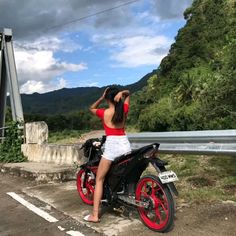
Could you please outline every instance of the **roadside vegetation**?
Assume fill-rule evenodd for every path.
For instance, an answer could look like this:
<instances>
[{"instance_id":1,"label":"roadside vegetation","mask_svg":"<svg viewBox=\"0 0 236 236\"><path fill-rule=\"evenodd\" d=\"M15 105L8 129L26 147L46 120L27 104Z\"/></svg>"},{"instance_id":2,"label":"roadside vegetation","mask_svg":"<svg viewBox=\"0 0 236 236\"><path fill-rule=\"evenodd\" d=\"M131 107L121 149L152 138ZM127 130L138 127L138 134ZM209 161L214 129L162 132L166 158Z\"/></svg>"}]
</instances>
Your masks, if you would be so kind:
<instances>
[{"instance_id":1,"label":"roadside vegetation","mask_svg":"<svg viewBox=\"0 0 236 236\"><path fill-rule=\"evenodd\" d=\"M192 6L183 13L186 20L186 25L180 29L168 54L162 61L159 66L150 73L147 86L132 94L131 107L128 118L128 132L151 131L157 132L168 131L206 130L221 129L236 129L236 26L236 0L194 0ZM169 161L169 168L176 172L180 180L177 184L180 195L179 199L184 201L198 203L231 200L236 202L236 157L227 156L167 155L160 156ZM84 132L101 129L101 123L86 110L79 109L69 113L57 111L49 116L45 113L25 114L25 122L45 121L49 128L49 143L75 143ZM19 161L24 160L19 150L21 141L15 127L10 137L16 137L16 144L12 145L12 139L6 139L5 144L0 146L0 161ZM75 100L75 104L83 102Z\"/></svg>"},{"instance_id":2,"label":"roadside vegetation","mask_svg":"<svg viewBox=\"0 0 236 236\"><path fill-rule=\"evenodd\" d=\"M175 43L172 44L168 54L162 61L155 74L148 79L148 84L143 90L136 93L131 100L132 104L129 117L130 121L137 126L140 131L177 131L198 130L221 129L236 129L236 78L236 53L236 0L195 0L190 8L186 9L184 16L186 20L186 24L183 28L179 30Z\"/></svg>"},{"instance_id":3,"label":"roadside vegetation","mask_svg":"<svg viewBox=\"0 0 236 236\"><path fill-rule=\"evenodd\" d=\"M184 17L186 21L186 25L179 30L174 42L171 46L168 54L154 70L145 76L145 83L141 83L132 95L131 104L128 120L128 125L135 126L138 131L176 131L199 130L228 129L236 129L236 58L235 54L236 48L236 0L194 0L191 7L185 10ZM83 98L77 99L71 95L71 99L65 99L67 89L63 90L62 99L58 101L51 93L47 94L54 103L51 107L42 112L33 111L26 109L29 113L25 115L25 122L44 120L47 123L50 131L62 132L64 130L93 130L100 129L100 124L95 117L91 116L87 108L83 109L76 106L78 104L83 104L96 98L100 92L99 88L94 90L86 88L86 92L90 95L87 99ZM74 109L70 111L70 104L75 104ZM39 100L40 94L34 94ZM69 100L67 104L61 102Z\"/></svg>"},{"instance_id":4,"label":"roadside vegetation","mask_svg":"<svg viewBox=\"0 0 236 236\"><path fill-rule=\"evenodd\" d=\"M9 162L21 162L26 161L26 159L21 151L21 145L23 142L23 129L20 129L21 124L17 122L11 122L7 124L7 128L5 131L5 138L3 142L4 143L0 143L0 162L8 163Z\"/></svg>"},{"instance_id":5,"label":"roadside vegetation","mask_svg":"<svg viewBox=\"0 0 236 236\"><path fill-rule=\"evenodd\" d=\"M222 201L232 201L236 202L236 158L233 156L229 156L197 155L187 155L173 154L169 155L161 154L160 158L168 161L167 169L175 171L178 176L179 180L176 184L179 193L178 202L189 204L212 203ZM49 132L49 143L68 144L77 143L80 137L89 131L75 131L65 130L61 132ZM138 132L132 127L128 127L128 133ZM156 174L155 170L148 168L146 172Z\"/></svg>"},{"instance_id":6,"label":"roadside vegetation","mask_svg":"<svg viewBox=\"0 0 236 236\"><path fill-rule=\"evenodd\" d=\"M49 132L49 138L48 142L50 143L65 144L72 144L77 143L82 134L88 132L88 130L72 130L64 129L66 130L59 131Z\"/></svg>"},{"instance_id":7,"label":"roadside vegetation","mask_svg":"<svg viewBox=\"0 0 236 236\"><path fill-rule=\"evenodd\" d=\"M236 158L233 156L217 156L195 155L167 155L161 154L160 158L168 161L169 165L167 167L168 170L173 170L178 176L179 180L176 184L179 194L177 201L184 202L189 204L212 203L220 201L232 201L236 202ZM150 167L147 172L155 173Z\"/></svg>"}]
</instances>

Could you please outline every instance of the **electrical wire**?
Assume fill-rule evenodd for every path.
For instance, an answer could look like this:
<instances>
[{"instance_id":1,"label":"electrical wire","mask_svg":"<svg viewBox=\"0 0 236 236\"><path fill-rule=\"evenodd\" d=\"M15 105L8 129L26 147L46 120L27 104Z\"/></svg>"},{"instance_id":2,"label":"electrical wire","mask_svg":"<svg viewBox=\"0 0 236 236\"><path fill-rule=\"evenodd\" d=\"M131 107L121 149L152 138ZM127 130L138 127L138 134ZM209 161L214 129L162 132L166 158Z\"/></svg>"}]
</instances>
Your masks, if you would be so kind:
<instances>
[{"instance_id":1,"label":"electrical wire","mask_svg":"<svg viewBox=\"0 0 236 236\"><path fill-rule=\"evenodd\" d=\"M81 17L67 22L62 24L55 25L51 27L45 29L44 31L50 31L57 28L63 27L63 26L71 24L76 22L81 21L94 16L105 13L106 12L111 11L124 6L129 5L136 2L141 1L139 0L131 0L133 1L129 1L119 5L106 9L105 9L101 11L90 14L86 16Z\"/></svg>"}]
</instances>

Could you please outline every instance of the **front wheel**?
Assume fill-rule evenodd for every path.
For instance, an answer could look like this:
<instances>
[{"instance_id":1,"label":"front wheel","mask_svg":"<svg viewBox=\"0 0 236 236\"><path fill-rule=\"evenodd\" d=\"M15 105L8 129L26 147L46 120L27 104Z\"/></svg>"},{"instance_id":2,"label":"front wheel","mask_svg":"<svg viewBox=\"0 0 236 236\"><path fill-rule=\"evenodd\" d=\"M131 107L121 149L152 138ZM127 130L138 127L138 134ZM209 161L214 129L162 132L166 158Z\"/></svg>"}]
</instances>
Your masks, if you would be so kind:
<instances>
[{"instance_id":1,"label":"front wheel","mask_svg":"<svg viewBox=\"0 0 236 236\"><path fill-rule=\"evenodd\" d=\"M93 199L95 187L95 177L94 173L90 170L88 170L80 169L78 173L77 174L77 190L83 202L89 205L93 205Z\"/></svg>"},{"instance_id":2,"label":"front wheel","mask_svg":"<svg viewBox=\"0 0 236 236\"><path fill-rule=\"evenodd\" d=\"M172 196L167 186L163 185L157 177L152 175L148 175L141 178L137 184L136 189L135 196L137 201L145 203L144 206L139 206L138 209L139 215L142 221L146 226L152 230L159 232L166 232L170 231L173 227L174 223L174 201Z\"/></svg>"}]
</instances>

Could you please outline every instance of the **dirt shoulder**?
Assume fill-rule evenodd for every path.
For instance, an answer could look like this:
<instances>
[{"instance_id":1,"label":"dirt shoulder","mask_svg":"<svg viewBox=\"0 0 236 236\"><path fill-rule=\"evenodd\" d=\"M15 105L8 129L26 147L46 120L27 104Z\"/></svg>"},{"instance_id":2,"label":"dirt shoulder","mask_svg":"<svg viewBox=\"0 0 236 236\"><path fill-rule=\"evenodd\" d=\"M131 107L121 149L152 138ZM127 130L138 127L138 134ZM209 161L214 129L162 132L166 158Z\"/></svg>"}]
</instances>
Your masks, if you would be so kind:
<instances>
[{"instance_id":1,"label":"dirt shoulder","mask_svg":"<svg viewBox=\"0 0 236 236\"><path fill-rule=\"evenodd\" d=\"M92 131L87 133L82 134L78 141L79 142L84 142L88 139L93 138L101 138L104 134L105 136L104 130L94 130L96 131Z\"/></svg>"},{"instance_id":2,"label":"dirt shoulder","mask_svg":"<svg viewBox=\"0 0 236 236\"><path fill-rule=\"evenodd\" d=\"M208 156L184 155L171 155L160 156L170 162L167 168L175 171L180 179L176 184L180 195L177 199L177 208L175 226L173 230L165 235L176 236L176 235L187 236L197 236L201 235L212 236L236 236L235 224L236 220L235 183L235 157ZM112 228L117 227L117 235L122 236L133 236L159 235L159 234L149 230L142 224L130 219L125 218L129 227L124 226L122 222L122 216L115 226L114 222L120 216L113 212L111 215L105 215L101 223L97 227L102 233L104 227ZM82 142L90 138L98 138L105 134L103 130L97 130L82 135L79 141ZM75 218L80 221L82 212L77 212ZM50 201L55 202L54 197ZM58 203L57 207L62 207ZM73 200L75 201L77 206L77 200ZM89 209L87 205L85 209ZM138 219L135 214L135 219ZM73 202L71 198L70 202Z\"/></svg>"},{"instance_id":3,"label":"dirt shoulder","mask_svg":"<svg viewBox=\"0 0 236 236\"><path fill-rule=\"evenodd\" d=\"M130 215L123 214L112 209L104 213L99 224L88 223L83 221L83 216L92 210L92 206L89 206L83 203L79 197L76 188L76 182L72 181L70 182L35 186L31 188L25 188L24 191L27 195L32 196L41 200L52 206L59 211L65 213L82 224L86 224L90 228L105 235L126 236L152 236L163 235L163 234L152 231L142 224L137 214L137 211L129 211ZM181 203L177 200L177 209L176 213L175 226L172 231L164 234L168 236L197 236L201 235L208 236L236 236L235 226L236 218L236 205L232 202L219 202L210 204L203 202L200 204L193 204Z\"/></svg>"}]
</instances>

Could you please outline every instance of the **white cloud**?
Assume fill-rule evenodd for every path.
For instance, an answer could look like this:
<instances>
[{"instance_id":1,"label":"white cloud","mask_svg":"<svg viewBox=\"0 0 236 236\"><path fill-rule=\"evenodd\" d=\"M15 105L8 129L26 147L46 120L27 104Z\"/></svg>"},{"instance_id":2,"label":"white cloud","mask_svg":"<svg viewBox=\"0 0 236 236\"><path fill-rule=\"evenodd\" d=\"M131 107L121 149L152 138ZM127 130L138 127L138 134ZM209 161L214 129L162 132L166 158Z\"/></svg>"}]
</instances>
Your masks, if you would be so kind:
<instances>
[{"instance_id":1,"label":"white cloud","mask_svg":"<svg viewBox=\"0 0 236 236\"><path fill-rule=\"evenodd\" d=\"M154 0L153 3L153 14L159 16L157 17L163 20L170 19L177 19L182 18L184 10L192 4L193 0L183 0L179 1L173 0Z\"/></svg>"},{"instance_id":2,"label":"white cloud","mask_svg":"<svg viewBox=\"0 0 236 236\"><path fill-rule=\"evenodd\" d=\"M25 93L38 92L45 92L50 90L57 89L61 88L63 84L62 81L59 87L51 82L55 79L62 76L66 72L76 72L87 69L87 64L82 62L77 64L59 60L54 55L54 51L59 50L62 41L56 38L49 38L47 43L41 39L32 43L26 43L27 47L23 44L16 44L15 51L15 56L19 83L21 87L20 90ZM49 42L55 42L50 44Z\"/></svg>"},{"instance_id":3,"label":"white cloud","mask_svg":"<svg viewBox=\"0 0 236 236\"><path fill-rule=\"evenodd\" d=\"M57 0L55 5L55 0L5 0L1 0L0 5L1 25L5 27L11 27L16 37L21 39L30 37L34 38L44 34L50 34L67 29L67 30L72 31L90 27L97 29L98 28L114 29L121 28L132 25L134 20L133 15L133 8L139 9L139 7L147 5L145 1L138 1L131 4L108 11L103 14L99 14L83 21L78 19L92 15L110 8L113 8L129 1L125 0L114 1L106 0L96 0L91 1L85 0L71 0L67 1L63 0ZM183 11L186 7L190 6L193 0L148 0L150 14L157 16L161 19L173 19L182 18ZM66 24L70 22L74 24Z\"/></svg>"},{"instance_id":4,"label":"white cloud","mask_svg":"<svg viewBox=\"0 0 236 236\"><path fill-rule=\"evenodd\" d=\"M59 38L54 36L47 37L43 36L33 41L23 41L17 42L15 43L16 47L27 50L35 50L42 51L46 50L47 51L49 50L54 52L58 51L69 52L74 52L74 51L79 49L80 51L82 48L82 47L79 43L74 41L68 37Z\"/></svg>"},{"instance_id":5,"label":"white cloud","mask_svg":"<svg viewBox=\"0 0 236 236\"><path fill-rule=\"evenodd\" d=\"M83 0L68 0L70 1L58 0L56 5L53 0L24 0L23 2L18 0L0 0L0 6L1 24L5 27L11 27L13 31L17 69L19 82L21 86L21 91L27 93L34 92L44 92L60 88L67 85L64 80L67 78L66 72L78 72L87 69L87 64L81 61L77 61L72 63L65 59L61 60L57 55L62 55L63 58L75 57L73 53L77 50L81 50L80 58L83 56L90 60L89 53L99 60L109 53L112 65L118 67L130 67L147 66L152 65L156 68L163 57L167 54L172 41L168 38L160 35L166 34L167 24L171 24L175 21L182 18L183 10L187 7L191 5L192 0L160 0L140 1L111 10L80 21L76 20L116 6L128 1L125 0L114 1L106 0L93 1ZM76 82L76 86L82 81L88 79L78 75L80 81ZM55 82L55 78L66 78L61 81ZM98 82L92 83L93 77L88 85L97 85ZM83 47L78 42L80 39L83 43ZM89 68L94 74L94 68ZM89 73L84 73L87 78ZM71 86L74 82L68 82ZM57 25L61 27L52 28ZM73 21L73 24L66 24ZM60 54L61 50L65 53ZM93 65L93 59L90 64ZM102 81L99 77L99 82Z\"/></svg>"},{"instance_id":6,"label":"white cloud","mask_svg":"<svg viewBox=\"0 0 236 236\"><path fill-rule=\"evenodd\" d=\"M98 81L90 80L83 80L81 81L80 81L78 86L81 87L98 87L99 86L99 82Z\"/></svg>"},{"instance_id":7,"label":"white cloud","mask_svg":"<svg viewBox=\"0 0 236 236\"><path fill-rule=\"evenodd\" d=\"M146 65L158 65L162 59L168 52L170 46L173 41L164 36L136 36L121 40L117 46L117 50L114 51L111 58L119 64L115 66L126 67L136 67Z\"/></svg>"},{"instance_id":8,"label":"white cloud","mask_svg":"<svg viewBox=\"0 0 236 236\"><path fill-rule=\"evenodd\" d=\"M55 58L52 51L40 51L32 50L24 51L17 49L15 52L15 56L16 60L18 75L20 83L25 82L29 80L42 81L46 81L54 78L63 74L68 71L78 71L83 70L88 68L85 63L76 64L60 61Z\"/></svg>"},{"instance_id":9,"label":"white cloud","mask_svg":"<svg viewBox=\"0 0 236 236\"><path fill-rule=\"evenodd\" d=\"M26 83L21 86L21 93L29 94L37 92L38 93L42 93L49 92L49 91L61 89L66 87L66 82L63 78L59 78L54 82L55 81L51 81L48 83L44 83L41 81L30 80L26 82Z\"/></svg>"}]
</instances>

